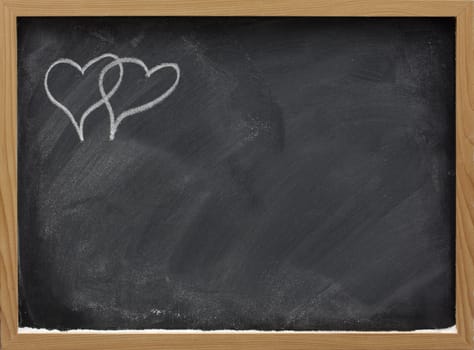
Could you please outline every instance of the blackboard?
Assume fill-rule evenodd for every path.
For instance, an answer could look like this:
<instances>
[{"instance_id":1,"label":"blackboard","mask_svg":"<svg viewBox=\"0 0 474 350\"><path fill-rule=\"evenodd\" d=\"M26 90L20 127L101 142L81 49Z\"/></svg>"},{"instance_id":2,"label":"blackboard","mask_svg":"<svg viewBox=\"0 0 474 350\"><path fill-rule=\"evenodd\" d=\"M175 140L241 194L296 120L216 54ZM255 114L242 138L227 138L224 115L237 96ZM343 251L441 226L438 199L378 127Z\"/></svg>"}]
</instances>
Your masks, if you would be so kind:
<instances>
[{"instance_id":1,"label":"blackboard","mask_svg":"<svg viewBox=\"0 0 474 350\"><path fill-rule=\"evenodd\" d=\"M455 180L455 20L450 18L118 18L18 18L18 138L19 312L20 328L119 330L127 329L266 330L405 330L446 328L454 325ZM81 127L79 117L95 104Z\"/></svg>"}]
</instances>

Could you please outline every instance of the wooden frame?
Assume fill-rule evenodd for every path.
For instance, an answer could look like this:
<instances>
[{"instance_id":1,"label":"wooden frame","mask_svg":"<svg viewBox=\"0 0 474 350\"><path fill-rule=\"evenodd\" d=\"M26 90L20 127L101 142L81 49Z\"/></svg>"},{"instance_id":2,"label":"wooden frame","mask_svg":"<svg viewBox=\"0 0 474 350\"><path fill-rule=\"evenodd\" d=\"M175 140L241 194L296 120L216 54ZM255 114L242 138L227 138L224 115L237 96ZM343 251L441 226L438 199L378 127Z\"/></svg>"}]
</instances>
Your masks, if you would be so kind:
<instances>
[{"instance_id":1,"label":"wooden frame","mask_svg":"<svg viewBox=\"0 0 474 350\"><path fill-rule=\"evenodd\" d=\"M231 349L406 349L474 349L474 344L474 145L474 70L473 51L474 47L473 2L465 0L239 0L132 0L0 0L0 321L0 348L9 350L46 349ZM17 186L17 65L16 19L22 16L134 16L142 16L222 16L443 16L456 17L456 319L457 333L362 332L354 333L307 332L301 333L208 333L176 334L171 333L137 334L18 334L18 299Z\"/></svg>"}]
</instances>

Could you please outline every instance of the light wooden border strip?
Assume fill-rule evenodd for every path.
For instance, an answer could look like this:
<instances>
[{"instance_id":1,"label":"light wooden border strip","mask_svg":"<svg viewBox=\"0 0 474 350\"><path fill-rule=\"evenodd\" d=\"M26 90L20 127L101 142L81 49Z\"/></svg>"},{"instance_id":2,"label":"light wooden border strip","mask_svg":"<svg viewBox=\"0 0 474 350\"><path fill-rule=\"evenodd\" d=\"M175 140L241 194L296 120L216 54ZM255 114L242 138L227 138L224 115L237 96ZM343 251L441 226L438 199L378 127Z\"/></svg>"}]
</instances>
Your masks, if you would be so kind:
<instances>
[{"instance_id":1,"label":"light wooden border strip","mask_svg":"<svg viewBox=\"0 0 474 350\"><path fill-rule=\"evenodd\" d=\"M470 2L463 0L357 0L242 0L180 0L174 1L152 0L34 0L3 0L6 7L10 8L17 16L157 16L298 16L438 16L456 16L465 10Z\"/></svg>"},{"instance_id":2,"label":"light wooden border strip","mask_svg":"<svg viewBox=\"0 0 474 350\"><path fill-rule=\"evenodd\" d=\"M0 0L0 343L1 349L14 350L94 349L109 350L132 349L140 350L155 349L204 349L246 349L250 350L273 349L309 349L386 350L390 349L433 350L463 350L474 349L474 155L474 50L473 2L463 0L238 0L6 0ZM23 16L387 16L391 17L424 16L456 17L456 319L457 333L413 333L407 332L383 333L256 333L132 334L18 334L18 276L17 207L17 65L16 18Z\"/></svg>"}]
</instances>

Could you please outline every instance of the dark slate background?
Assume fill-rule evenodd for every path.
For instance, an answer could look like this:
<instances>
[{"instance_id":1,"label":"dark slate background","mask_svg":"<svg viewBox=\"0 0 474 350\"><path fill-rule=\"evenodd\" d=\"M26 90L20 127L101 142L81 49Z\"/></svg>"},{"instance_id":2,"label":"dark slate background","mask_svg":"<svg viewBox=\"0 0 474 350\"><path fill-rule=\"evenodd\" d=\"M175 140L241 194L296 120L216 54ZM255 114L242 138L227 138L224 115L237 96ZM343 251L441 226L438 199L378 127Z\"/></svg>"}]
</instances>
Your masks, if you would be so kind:
<instances>
[{"instance_id":1,"label":"dark slate background","mask_svg":"<svg viewBox=\"0 0 474 350\"><path fill-rule=\"evenodd\" d=\"M455 225L454 70L454 19L190 18L23 18L19 19L19 159L20 326L59 329L155 329L362 330L405 330L448 327L454 324L454 229ZM108 113L103 105L86 122L85 141L81 143L67 117L47 99L42 80L51 62L66 56L82 64L106 52L140 58L150 67L163 62L177 62L183 75L177 89L165 102L120 124L115 141L109 142ZM52 93L78 115L99 98L96 75L109 61L105 60L90 68L82 79L71 67L58 67L51 74ZM117 113L158 96L175 79L171 70L163 71L146 80L138 67L125 64L124 82L111 102ZM111 71L105 83L110 84L117 78L117 69Z\"/></svg>"}]
</instances>

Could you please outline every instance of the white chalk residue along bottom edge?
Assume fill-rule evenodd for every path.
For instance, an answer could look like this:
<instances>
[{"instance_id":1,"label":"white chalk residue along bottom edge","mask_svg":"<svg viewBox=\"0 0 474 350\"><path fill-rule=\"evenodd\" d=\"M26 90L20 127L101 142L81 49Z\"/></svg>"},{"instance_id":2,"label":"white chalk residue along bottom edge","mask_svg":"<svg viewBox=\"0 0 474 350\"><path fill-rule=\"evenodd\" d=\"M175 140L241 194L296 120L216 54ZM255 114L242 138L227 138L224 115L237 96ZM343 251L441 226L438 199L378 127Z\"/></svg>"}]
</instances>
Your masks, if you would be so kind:
<instances>
[{"instance_id":1,"label":"white chalk residue along bottom edge","mask_svg":"<svg viewBox=\"0 0 474 350\"><path fill-rule=\"evenodd\" d=\"M188 330L159 329L139 330L89 330L83 329L65 331L23 327L18 328L18 334L55 334L59 333L70 334L186 334L209 333L240 333L244 334L267 333L293 333L302 334L327 333L331 334L336 333L341 334L348 333L371 334L396 333L404 334L421 333L443 333L456 334L457 330L456 325L451 327L440 329L424 329L409 331L327 331L269 331L247 330L196 330L192 329Z\"/></svg>"}]
</instances>

